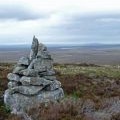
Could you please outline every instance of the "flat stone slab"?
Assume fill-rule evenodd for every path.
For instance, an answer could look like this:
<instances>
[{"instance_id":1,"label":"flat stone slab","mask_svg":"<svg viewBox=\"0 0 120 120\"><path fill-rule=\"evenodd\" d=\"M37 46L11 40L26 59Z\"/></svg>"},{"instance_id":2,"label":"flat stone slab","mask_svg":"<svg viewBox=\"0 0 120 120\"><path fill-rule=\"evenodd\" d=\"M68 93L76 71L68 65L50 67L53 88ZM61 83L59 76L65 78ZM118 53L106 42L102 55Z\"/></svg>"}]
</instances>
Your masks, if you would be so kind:
<instances>
[{"instance_id":1,"label":"flat stone slab","mask_svg":"<svg viewBox=\"0 0 120 120\"><path fill-rule=\"evenodd\" d=\"M38 74L38 72L33 69L24 69L26 70L21 70L19 74L26 76L32 77L36 77Z\"/></svg>"},{"instance_id":2,"label":"flat stone slab","mask_svg":"<svg viewBox=\"0 0 120 120\"><path fill-rule=\"evenodd\" d=\"M23 85L27 85L25 86L29 85L27 86L31 85L35 86L33 85L37 86L41 86L39 85L46 86L52 84L52 81L48 80L44 79L46 78L38 77L27 77L23 76L20 80L20 81L22 84Z\"/></svg>"},{"instance_id":3,"label":"flat stone slab","mask_svg":"<svg viewBox=\"0 0 120 120\"><path fill-rule=\"evenodd\" d=\"M63 89L62 88L52 91L43 91L37 95L35 96L26 96L18 93L12 94L11 95L11 91L9 89L5 91L4 100L5 104L10 107L10 109L13 111L11 112L17 114L17 112L21 112L31 109L29 108L36 106L34 105L39 105L41 103L46 103L52 101L54 102L63 98L64 94Z\"/></svg>"},{"instance_id":4,"label":"flat stone slab","mask_svg":"<svg viewBox=\"0 0 120 120\"><path fill-rule=\"evenodd\" d=\"M18 81L16 82L20 81L20 76L16 74L12 73L9 73L7 76L8 79L12 81Z\"/></svg>"},{"instance_id":5,"label":"flat stone slab","mask_svg":"<svg viewBox=\"0 0 120 120\"><path fill-rule=\"evenodd\" d=\"M19 74L21 70L27 69L26 68L26 66L22 66L20 65L14 68L13 73Z\"/></svg>"},{"instance_id":6,"label":"flat stone slab","mask_svg":"<svg viewBox=\"0 0 120 120\"><path fill-rule=\"evenodd\" d=\"M11 93L12 94L19 93L24 95L33 96L31 95L36 95L45 87L41 86L18 86L14 87L10 89Z\"/></svg>"}]
</instances>

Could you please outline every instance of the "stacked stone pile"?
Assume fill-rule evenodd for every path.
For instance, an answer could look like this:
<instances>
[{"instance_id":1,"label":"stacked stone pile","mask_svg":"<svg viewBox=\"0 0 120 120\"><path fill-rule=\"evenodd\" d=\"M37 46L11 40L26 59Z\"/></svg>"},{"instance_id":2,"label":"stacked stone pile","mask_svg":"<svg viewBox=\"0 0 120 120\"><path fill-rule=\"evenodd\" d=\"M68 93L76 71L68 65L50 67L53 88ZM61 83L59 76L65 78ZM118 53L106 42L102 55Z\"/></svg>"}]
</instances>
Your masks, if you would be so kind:
<instances>
[{"instance_id":1,"label":"stacked stone pile","mask_svg":"<svg viewBox=\"0 0 120 120\"><path fill-rule=\"evenodd\" d=\"M53 60L47 49L47 47L41 43L39 45L38 39L34 37L33 40L31 48L30 56L28 57L23 57L19 60L12 73L9 73L7 77L9 81L8 85L8 89L5 92L4 97L4 101L7 106L9 106L12 111L12 113L15 113L16 114L20 112L25 112L23 111L27 110L32 107L32 106L51 101L56 101L61 99L64 95L63 89L61 87L61 83L58 81L57 80L55 76L55 72L53 69Z\"/></svg>"}]
</instances>

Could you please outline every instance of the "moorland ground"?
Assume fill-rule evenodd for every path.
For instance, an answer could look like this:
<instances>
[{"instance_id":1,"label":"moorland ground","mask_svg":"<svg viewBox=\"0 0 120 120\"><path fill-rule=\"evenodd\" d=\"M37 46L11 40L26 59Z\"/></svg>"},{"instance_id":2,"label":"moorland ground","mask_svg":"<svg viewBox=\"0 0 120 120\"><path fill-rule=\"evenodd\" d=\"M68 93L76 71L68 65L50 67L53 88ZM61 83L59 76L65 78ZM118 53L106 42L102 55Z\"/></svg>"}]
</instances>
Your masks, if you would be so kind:
<instances>
[{"instance_id":1,"label":"moorland ground","mask_svg":"<svg viewBox=\"0 0 120 120\"><path fill-rule=\"evenodd\" d=\"M61 101L58 103L50 103L50 104L46 106L47 105L42 104L31 109L28 113L31 117L34 120L87 120L120 120L120 67L118 66L102 66L91 64L54 64L54 68L56 72L57 79L61 82L65 93L65 98ZM0 97L1 95L0 102L0 120L21 120L23 119L14 115L10 115L10 110L3 104L3 100L2 96L4 93L5 89L7 89L7 85L8 81L6 77L9 72L14 68L15 63L0 63Z\"/></svg>"},{"instance_id":2,"label":"moorland ground","mask_svg":"<svg viewBox=\"0 0 120 120\"><path fill-rule=\"evenodd\" d=\"M76 46L70 46L52 47L48 47L48 48L52 55L55 63L89 63L103 65L116 65L120 64L120 45L109 45L107 46L82 46L84 47ZM30 54L29 53L30 48L28 45L27 47L25 46L19 47L21 46L15 47L17 46L7 46L5 47L0 47L0 62L14 62L18 61L21 56L25 56Z\"/></svg>"}]
</instances>

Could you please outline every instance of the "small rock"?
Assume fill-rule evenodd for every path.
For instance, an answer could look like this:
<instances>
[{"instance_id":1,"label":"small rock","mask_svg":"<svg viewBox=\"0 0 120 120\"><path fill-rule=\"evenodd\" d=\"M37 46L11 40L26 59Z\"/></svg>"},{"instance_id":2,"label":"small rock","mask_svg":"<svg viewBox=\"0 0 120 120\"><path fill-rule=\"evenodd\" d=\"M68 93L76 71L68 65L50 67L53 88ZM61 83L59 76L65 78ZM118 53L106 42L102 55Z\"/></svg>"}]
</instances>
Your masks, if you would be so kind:
<instances>
[{"instance_id":1,"label":"small rock","mask_svg":"<svg viewBox=\"0 0 120 120\"><path fill-rule=\"evenodd\" d=\"M8 84L8 88L12 88L16 86L18 86L17 82L13 81L10 81Z\"/></svg>"},{"instance_id":2,"label":"small rock","mask_svg":"<svg viewBox=\"0 0 120 120\"><path fill-rule=\"evenodd\" d=\"M12 73L9 73L7 76L8 79L12 81L18 81L16 82L20 81L20 76L16 74Z\"/></svg>"},{"instance_id":3,"label":"small rock","mask_svg":"<svg viewBox=\"0 0 120 120\"><path fill-rule=\"evenodd\" d=\"M19 74L21 70L27 69L26 68L26 66L19 66L15 67L15 69L13 71L13 73Z\"/></svg>"},{"instance_id":4,"label":"small rock","mask_svg":"<svg viewBox=\"0 0 120 120\"><path fill-rule=\"evenodd\" d=\"M56 90L57 89L61 87L61 83L58 81L56 80L51 83L53 84L49 84L51 85L46 88L46 89L50 91Z\"/></svg>"},{"instance_id":5,"label":"small rock","mask_svg":"<svg viewBox=\"0 0 120 120\"><path fill-rule=\"evenodd\" d=\"M21 58L20 58L17 64L20 65L24 65L28 66L30 63L30 61L28 57L23 57Z\"/></svg>"}]
</instances>

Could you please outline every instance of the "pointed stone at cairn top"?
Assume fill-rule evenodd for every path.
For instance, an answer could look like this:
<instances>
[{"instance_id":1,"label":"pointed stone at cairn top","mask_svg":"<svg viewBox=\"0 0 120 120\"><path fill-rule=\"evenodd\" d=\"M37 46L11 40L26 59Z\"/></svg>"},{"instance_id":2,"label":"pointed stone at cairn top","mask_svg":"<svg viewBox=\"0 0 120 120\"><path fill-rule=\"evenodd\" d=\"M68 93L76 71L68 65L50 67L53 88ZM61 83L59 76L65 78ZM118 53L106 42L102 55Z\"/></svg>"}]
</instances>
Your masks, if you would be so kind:
<instances>
[{"instance_id":1,"label":"pointed stone at cairn top","mask_svg":"<svg viewBox=\"0 0 120 120\"><path fill-rule=\"evenodd\" d=\"M30 61L31 61L36 58L37 52L38 54L38 50L39 42L38 40L34 35L31 47L30 57Z\"/></svg>"}]
</instances>

